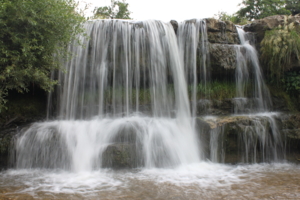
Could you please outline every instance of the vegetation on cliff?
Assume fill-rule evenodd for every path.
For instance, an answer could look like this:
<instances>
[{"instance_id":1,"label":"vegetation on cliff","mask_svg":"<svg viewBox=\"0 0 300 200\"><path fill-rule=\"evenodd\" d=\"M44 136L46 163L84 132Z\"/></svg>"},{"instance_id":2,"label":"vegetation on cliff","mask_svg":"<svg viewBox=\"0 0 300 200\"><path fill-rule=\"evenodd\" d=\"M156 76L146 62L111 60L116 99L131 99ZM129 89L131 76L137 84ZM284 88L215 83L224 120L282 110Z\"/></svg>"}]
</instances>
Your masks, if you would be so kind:
<instances>
[{"instance_id":1,"label":"vegetation on cliff","mask_svg":"<svg viewBox=\"0 0 300 200\"><path fill-rule=\"evenodd\" d=\"M131 19L130 17L130 13L131 13L128 9L129 4L124 1L126 0L120 1L111 0L111 6L107 6L95 8L94 10L94 14L93 18L97 19Z\"/></svg>"},{"instance_id":2,"label":"vegetation on cliff","mask_svg":"<svg viewBox=\"0 0 300 200\"><path fill-rule=\"evenodd\" d=\"M292 67L292 61L299 61L300 57L300 35L299 29L297 29L294 22L288 24L288 18L289 17L285 16L285 20L283 26L279 25L278 27L272 30L266 31L264 38L261 43L261 48L262 58L264 62L268 67L271 73L272 78L276 78L279 81L283 73L288 69Z\"/></svg>"},{"instance_id":3,"label":"vegetation on cliff","mask_svg":"<svg viewBox=\"0 0 300 200\"><path fill-rule=\"evenodd\" d=\"M82 32L81 24L85 19L76 11L77 7L77 3L73 0L2 0L0 10L0 27L1 29L0 36L0 113L5 108L6 98L11 91L16 91L20 93L27 92L30 85L35 84L46 91L50 91L57 82L51 79L49 74L51 70L60 68L59 60L54 58L56 54L67 56L67 46L69 42L75 38L78 33Z\"/></svg>"},{"instance_id":4,"label":"vegetation on cliff","mask_svg":"<svg viewBox=\"0 0 300 200\"><path fill-rule=\"evenodd\" d=\"M250 21L256 19L261 19L268 16L277 15L288 15L292 13L289 10L285 8L286 1L284 0L243 0L241 4L239 4L243 6L237 13L237 17L244 17L248 19Z\"/></svg>"},{"instance_id":5,"label":"vegetation on cliff","mask_svg":"<svg viewBox=\"0 0 300 200\"><path fill-rule=\"evenodd\" d=\"M225 12L220 12L214 16L216 19L224 21L230 21L234 23L234 24L238 24L243 25L248 23L253 20L260 19L270 16L277 15L295 15L300 13L300 1L298 0L244 0L238 5L242 7L234 14L229 14Z\"/></svg>"}]
</instances>

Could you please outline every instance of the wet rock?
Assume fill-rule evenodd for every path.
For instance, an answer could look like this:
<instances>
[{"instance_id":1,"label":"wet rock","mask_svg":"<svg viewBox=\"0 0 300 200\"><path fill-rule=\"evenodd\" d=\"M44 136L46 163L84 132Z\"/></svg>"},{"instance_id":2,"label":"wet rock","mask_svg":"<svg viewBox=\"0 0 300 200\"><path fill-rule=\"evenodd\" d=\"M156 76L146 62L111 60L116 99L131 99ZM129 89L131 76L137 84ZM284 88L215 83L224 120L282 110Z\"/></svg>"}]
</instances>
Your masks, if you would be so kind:
<instances>
[{"instance_id":1,"label":"wet rock","mask_svg":"<svg viewBox=\"0 0 300 200\"><path fill-rule=\"evenodd\" d=\"M178 22L174 20L171 20L170 22L173 27L173 28L175 32L175 34L177 34L178 26Z\"/></svg>"},{"instance_id":2,"label":"wet rock","mask_svg":"<svg viewBox=\"0 0 300 200\"><path fill-rule=\"evenodd\" d=\"M296 114L290 114L282 115L281 118L281 127L280 129L285 136L287 140L287 146L288 154L292 154L296 152L299 152L300 154L300 114L298 113Z\"/></svg>"},{"instance_id":3,"label":"wet rock","mask_svg":"<svg viewBox=\"0 0 300 200\"><path fill-rule=\"evenodd\" d=\"M205 122L203 118L199 118L199 117L195 119L195 124L198 140L199 145L200 143L201 152L205 154L205 155L209 153L210 143L210 134L211 128L209 124L210 123Z\"/></svg>"},{"instance_id":4,"label":"wet rock","mask_svg":"<svg viewBox=\"0 0 300 200\"><path fill-rule=\"evenodd\" d=\"M228 21L223 22L213 18L207 18L206 20L207 28L208 32L223 32L227 31L235 33L237 33L236 27L235 26L232 22Z\"/></svg>"},{"instance_id":5,"label":"wet rock","mask_svg":"<svg viewBox=\"0 0 300 200\"><path fill-rule=\"evenodd\" d=\"M113 139L113 142L118 143L136 143L137 139L137 136L135 128L137 127L132 126L128 125L130 126L124 126L124 127L119 129L119 131L115 136Z\"/></svg>"},{"instance_id":6,"label":"wet rock","mask_svg":"<svg viewBox=\"0 0 300 200\"><path fill-rule=\"evenodd\" d=\"M235 116L213 117L206 117L202 119L207 123L208 123L211 129L209 139L208 138L210 147L206 153L205 157L213 162L233 163L231 164L240 163L249 163L266 162L282 160L284 159L284 143L282 139L283 137L278 131L277 127L273 122L274 117L272 118L265 116L254 116L250 115L248 116Z\"/></svg>"},{"instance_id":7,"label":"wet rock","mask_svg":"<svg viewBox=\"0 0 300 200\"><path fill-rule=\"evenodd\" d=\"M134 168L138 167L142 165L143 161L142 157L139 154L141 153L135 144L117 143L118 144L113 144L109 145L103 153L102 158L102 167L107 168L119 169L128 168Z\"/></svg>"},{"instance_id":8,"label":"wet rock","mask_svg":"<svg viewBox=\"0 0 300 200\"><path fill-rule=\"evenodd\" d=\"M200 115L227 115L232 113L233 111L233 104L232 99L216 100L201 99L198 101L197 108L197 114Z\"/></svg>"}]
</instances>

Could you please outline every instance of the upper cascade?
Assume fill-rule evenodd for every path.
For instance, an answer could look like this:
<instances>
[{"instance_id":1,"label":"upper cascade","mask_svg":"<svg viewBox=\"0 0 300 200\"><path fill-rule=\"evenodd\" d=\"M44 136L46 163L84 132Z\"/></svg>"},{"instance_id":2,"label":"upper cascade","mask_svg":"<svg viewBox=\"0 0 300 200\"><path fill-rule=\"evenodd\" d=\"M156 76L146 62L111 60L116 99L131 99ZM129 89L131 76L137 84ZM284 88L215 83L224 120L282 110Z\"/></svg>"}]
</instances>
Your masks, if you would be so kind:
<instances>
[{"instance_id":1,"label":"upper cascade","mask_svg":"<svg viewBox=\"0 0 300 200\"><path fill-rule=\"evenodd\" d=\"M134 113L142 113L156 117L164 117L179 116L183 118L190 116L189 106L185 79L183 69L178 50L177 39L171 24L152 20L139 22L123 20L98 20L87 22L84 26L87 36L80 36L80 43L83 45L78 45L76 41L69 47L70 52L74 55L71 60L65 62L65 69L68 73L61 73L59 77L61 85L59 116L64 119L86 119L96 116L128 116Z\"/></svg>"},{"instance_id":2,"label":"upper cascade","mask_svg":"<svg viewBox=\"0 0 300 200\"><path fill-rule=\"evenodd\" d=\"M242 45L236 45L236 64L237 62L236 71L236 76L235 74L236 82L235 113L264 112L269 111L272 103L269 91L264 81L263 76L259 62L258 55L255 47L250 44L254 42L251 37L252 36L248 34L242 29L237 26L238 34ZM247 99L247 87L251 92L249 96L249 93Z\"/></svg>"}]
</instances>

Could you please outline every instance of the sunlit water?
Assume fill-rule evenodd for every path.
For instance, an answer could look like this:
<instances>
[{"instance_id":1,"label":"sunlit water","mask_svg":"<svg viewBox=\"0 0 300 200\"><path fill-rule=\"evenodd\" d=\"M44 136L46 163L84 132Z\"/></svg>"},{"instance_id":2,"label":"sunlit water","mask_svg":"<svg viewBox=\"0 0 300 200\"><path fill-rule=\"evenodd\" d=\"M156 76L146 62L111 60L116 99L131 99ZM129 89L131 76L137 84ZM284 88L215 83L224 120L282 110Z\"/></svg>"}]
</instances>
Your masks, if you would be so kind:
<instances>
[{"instance_id":1,"label":"sunlit water","mask_svg":"<svg viewBox=\"0 0 300 200\"><path fill-rule=\"evenodd\" d=\"M296 199L300 198L300 166L289 164L266 164L244 165L233 166L229 165L214 164L206 162L197 164L184 166L173 169L146 169L124 170L116 171L103 169L98 171L75 173L53 170L13 170L3 171L0 175L0 198L3 199L108 199L273 199Z\"/></svg>"}]
</instances>

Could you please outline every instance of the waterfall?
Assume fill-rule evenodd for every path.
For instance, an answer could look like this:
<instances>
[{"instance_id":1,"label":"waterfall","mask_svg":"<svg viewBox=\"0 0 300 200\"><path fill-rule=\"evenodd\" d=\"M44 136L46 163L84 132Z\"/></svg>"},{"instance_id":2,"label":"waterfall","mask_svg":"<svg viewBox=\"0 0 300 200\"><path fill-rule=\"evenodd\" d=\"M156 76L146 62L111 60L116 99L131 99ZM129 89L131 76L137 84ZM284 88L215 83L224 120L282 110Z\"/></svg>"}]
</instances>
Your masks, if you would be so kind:
<instances>
[{"instance_id":1,"label":"waterfall","mask_svg":"<svg viewBox=\"0 0 300 200\"><path fill-rule=\"evenodd\" d=\"M179 117L189 117L189 107L188 98L185 90L186 84L183 75L182 63L179 58L176 37L171 25L156 21L150 21L138 22L115 20L100 20L86 23L85 28L89 37L81 36L80 41L85 48L75 43L69 47L71 52L76 55L65 64L67 73L61 75L62 90L60 104L60 117L64 119L83 119L90 118L94 116L117 116L121 115L128 116L133 113L149 111L148 115L159 117L165 116L170 117L174 114Z\"/></svg>"},{"instance_id":2,"label":"waterfall","mask_svg":"<svg viewBox=\"0 0 300 200\"><path fill-rule=\"evenodd\" d=\"M269 91L264 82L263 77L259 63L257 52L255 48L251 44L251 37L245 32L241 28L237 27L238 34L242 45L235 45L237 59L236 57L237 64L236 69L236 88L235 109L235 113L256 112L260 112L269 111L271 104L271 100ZM249 91L249 87L251 87L250 89L253 93L247 96L247 87Z\"/></svg>"},{"instance_id":3,"label":"waterfall","mask_svg":"<svg viewBox=\"0 0 300 200\"><path fill-rule=\"evenodd\" d=\"M208 159L214 162L225 162L226 150L226 126L221 123L214 128L209 128L209 140L203 140L208 137L203 135L204 129L197 124L197 88L200 84L208 91L210 72L209 46L206 20L195 19L182 22L179 26L176 37L172 24L153 20L145 21L103 20L90 21L84 24L86 35L82 35L68 47L74 57L64 61L64 72L51 75L59 78L58 94L50 95L58 98L57 120L35 123L16 138L13 160L17 168L44 168L70 170L75 172L96 170L102 168L168 168L195 163ZM249 37L242 29L238 28L241 45L235 45L236 55L236 83L235 114L244 115L249 114L247 124L239 125L238 142L241 162L276 161L282 159L283 143L273 116L268 114L260 117L253 113L269 111L271 104L270 95L264 83L255 48L250 43ZM205 106L211 106L209 101Z\"/></svg>"},{"instance_id":4,"label":"waterfall","mask_svg":"<svg viewBox=\"0 0 300 200\"><path fill-rule=\"evenodd\" d=\"M52 71L51 77L59 80L59 84L48 97L47 121L33 123L25 127L5 130L1 136L3 144L0 150L5 149L8 142L7 136L14 130L18 131L12 141L10 156L12 168L0 171L0 199L126 199L252 199L275 198L290 199L300 196L299 192L294 190L299 188L300 170L299 166L285 162L297 159L300 155L295 150L295 155L285 155L287 148L297 148L297 129L289 129L296 126L297 117L289 119L279 117L279 113L271 112L272 104L269 91L264 81L252 35L228 22L223 22L213 19L194 19L181 22L177 28L175 22L169 23L153 20L143 21L121 20L97 20L89 21L84 24L85 33L69 45L68 49L72 56L68 59L62 58L63 67L62 71Z\"/></svg>"},{"instance_id":5,"label":"waterfall","mask_svg":"<svg viewBox=\"0 0 300 200\"><path fill-rule=\"evenodd\" d=\"M69 50L74 56L69 60L65 61L65 73L61 72L58 76L60 84L59 93L59 120L34 124L19 137L16 142L16 156L15 160L17 168L57 168L74 171L89 171L105 167L110 167L115 162L112 158L116 152L125 160L123 167L173 167L178 165L199 162L199 151L194 128L193 130L187 91L187 87L181 58L179 54L177 39L171 24L158 21L146 21L140 22L116 20L99 20L87 22L84 26L87 36L82 35L79 39L80 46L76 41L69 46Z\"/></svg>"},{"instance_id":6,"label":"waterfall","mask_svg":"<svg viewBox=\"0 0 300 200\"><path fill-rule=\"evenodd\" d=\"M235 142L236 153L233 154L235 162L248 163L271 162L277 162L281 161L285 159L285 150L283 140L281 136L275 119L277 114L273 113L260 113L262 114L248 115L234 116L231 118L240 118L233 124L224 124L221 122L215 128L210 131L210 146L208 158L213 162L217 162L224 163L226 159L226 151L231 151L226 149L231 147L226 147L226 141L230 140L229 138L233 136L235 137L236 143ZM223 119L213 118L214 123L218 124L218 120L222 122ZM232 127L233 130L227 131ZM236 132L234 136L233 132ZM232 158L228 158L229 161ZM229 121L231 119L226 119Z\"/></svg>"},{"instance_id":7,"label":"waterfall","mask_svg":"<svg viewBox=\"0 0 300 200\"><path fill-rule=\"evenodd\" d=\"M181 60L183 60L186 78L189 85L192 105L192 116L195 117L197 109L197 88L198 84L204 84L205 90L209 77L209 73L208 69L209 65L209 55L208 40L206 24L206 20L196 19L188 20L180 23L177 31L178 39L178 44L180 52ZM196 63L198 59L199 63Z\"/></svg>"}]
</instances>

